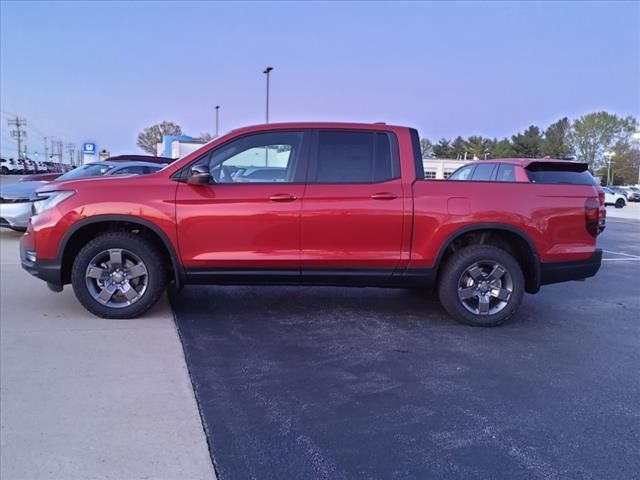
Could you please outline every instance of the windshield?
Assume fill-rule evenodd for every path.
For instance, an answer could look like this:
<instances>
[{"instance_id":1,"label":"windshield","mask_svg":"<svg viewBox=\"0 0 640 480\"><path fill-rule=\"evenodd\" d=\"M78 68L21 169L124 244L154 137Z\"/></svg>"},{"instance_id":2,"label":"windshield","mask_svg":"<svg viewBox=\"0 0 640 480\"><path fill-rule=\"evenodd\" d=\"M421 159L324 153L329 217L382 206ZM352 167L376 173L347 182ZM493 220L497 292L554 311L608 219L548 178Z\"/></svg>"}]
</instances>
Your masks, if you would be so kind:
<instances>
[{"instance_id":1,"label":"windshield","mask_svg":"<svg viewBox=\"0 0 640 480\"><path fill-rule=\"evenodd\" d=\"M61 181L81 178L97 176L101 176L105 174L109 171L115 167L105 164L90 164L79 167L64 174L56 178L56 181Z\"/></svg>"}]
</instances>

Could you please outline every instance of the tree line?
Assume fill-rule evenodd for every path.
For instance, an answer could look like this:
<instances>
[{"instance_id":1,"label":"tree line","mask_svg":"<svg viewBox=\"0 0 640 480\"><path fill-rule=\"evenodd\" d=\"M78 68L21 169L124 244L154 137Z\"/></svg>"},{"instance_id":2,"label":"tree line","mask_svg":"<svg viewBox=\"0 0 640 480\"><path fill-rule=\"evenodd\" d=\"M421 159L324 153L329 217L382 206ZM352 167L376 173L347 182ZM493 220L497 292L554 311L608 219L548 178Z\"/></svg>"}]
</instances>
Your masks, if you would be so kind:
<instances>
[{"instance_id":1,"label":"tree line","mask_svg":"<svg viewBox=\"0 0 640 480\"><path fill-rule=\"evenodd\" d=\"M605 178L610 154L614 184L637 183L640 165L640 144L638 120L632 116L622 117L602 111L586 114L572 121L565 117L543 129L535 125L531 125L523 131L502 139L473 136L466 138L459 136L453 139L442 138L435 143L426 138L421 139L422 155L424 159L436 158L480 160L512 157L523 158L541 158L546 156L557 159L576 160L588 163L592 173Z\"/></svg>"},{"instance_id":2,"label":"tree line","mask_svg":"<svg viewBox=\"0 0 640 480\"><path fill-rule=\"evenodd\" d=\"M421 139L422 155L424 159L436 158L471 159L479 160L514 157L523 158L541 158L546 156L557 159L576 160L588 163L593 174L605 178L610 157L613 184L637 184L640 166L640 144L639 121L633 116L622 117L602 111L586 114L572 121L565 117L543 129L535 125L531 125L523 131L502 139L473 136L466 138L459 136L453 139L442 138L434 144L427 138ZM138 146L152 155L156 155L156 144L162 142L163 135L183 135L182 127L172 122L163 122L145 129L138 136ZM207 141L213 138L209 133L203 133L198 139Z\"/></svg>"}]
</instances>

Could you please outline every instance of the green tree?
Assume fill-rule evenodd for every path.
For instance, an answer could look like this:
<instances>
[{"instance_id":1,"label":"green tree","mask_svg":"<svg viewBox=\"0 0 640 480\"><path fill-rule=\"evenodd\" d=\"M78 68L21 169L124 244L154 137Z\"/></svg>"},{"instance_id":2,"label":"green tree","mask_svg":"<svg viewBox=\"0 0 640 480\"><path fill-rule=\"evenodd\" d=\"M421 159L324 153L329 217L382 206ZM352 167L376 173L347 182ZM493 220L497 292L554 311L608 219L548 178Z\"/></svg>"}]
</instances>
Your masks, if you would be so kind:
<instances>
[{"instance_id":1,"label":"green tree","mask_svg":"<svg viewBox=\"0 0 640 480\"><path fill-rule=\"evenodd\" d=\"M153 155L157 155L157 144L162 142L164 135L182 135L182 129L178 124L171 122L164 121L159 124L146 128L138 134L137 141L137 145L143 150Z\"/></svg>"},{"instance_id":2,"label":"green tree","mask_svg":"<svg viewBox=\"0 0 640 480\"><path fill-rule=\"evenodd\" d=\"M451 142L447 139L443 138L438 141L438 143L433 146L433 154L435 158L452 158L453 152L451 145Z\"/></svg>"},{"instance_id":3,"label":"green tree","mask_svg":"<svg viewBox=\"0 0 640 480\"><path fill-rule=\"evenodd\" d=\"M452 156L455 158L461 159L465 157L465 152L466 154L468 150L467 143L461 136L457 136L453 141L451 145L452 147Z\"/></svg>"},{"instance_id":4,"label":"green tree","mask_svg":"<svg viewBox=\"0 0 640 480\"><path fill-rule=\"evenodd\" d=\"M491 153L494 146L494 141L489 138L485 138L481 136L470 136L466 141L468 156L471 156L472 158L483 159L487 158L492 157Z\"/></svg>"},{"instance_id":5,"label":"green tree","mask_svg":"<svg viewBox=\"0 0 640 480\"><path fill-rule=\"evenodd\" d=\"M542 156L542 150L543 138L538 127L533 125L532 125L523 132L512 136L512 146L514 155L522 158L538 158Z\"/></svg>"},{"instance_id":6,"label":"green tree","mask_svg":"<svg viewBox=\"0 0 640 480\"><path fill-rule=\"evenodd\" d=\"M430 140L429 140L425 138L420 139L421 154L423 159L432 158L434 154L433 151L433 147L434 147Z\"/></svg>"},{"instance_id":7,"label":"green tree","mask_svg":"<svg viewBox=\"0 0 640 480\"><path fill-rule=\"evenodd\" d=\"M552 124L546 129L542 146L542 155L558 159L565 159L569 157L573 154L573 148L571 142L571 124L568 118L565 117L560 120Z\"/></svg>"},{"instance_id":8,"label":"green tree","mask_svg":"<svg viewBox=\"0 0 640 480\"><path fill-rule=\"evenodd\" d=\"M610 150L620 142L628 142L631 135L637 127L638 123L636 119L632 117L621 118L616 115L602 111L585 115L575 120L573 125L572 142L579 160L589 164L592 172L604 163L604 152Z\"/></svg>"},{"instance_id":9,"label":"green tree","mask_svg":"<svg viewBox=\"0 0 640 480\"><path fill-rule=\"evenodd\" d=\"M493 140L493 145L491 149L491 158L508 158L514 156L513 148L511 143L507 137L499 141L496 139Z\"/></svg>"}]
</instances>

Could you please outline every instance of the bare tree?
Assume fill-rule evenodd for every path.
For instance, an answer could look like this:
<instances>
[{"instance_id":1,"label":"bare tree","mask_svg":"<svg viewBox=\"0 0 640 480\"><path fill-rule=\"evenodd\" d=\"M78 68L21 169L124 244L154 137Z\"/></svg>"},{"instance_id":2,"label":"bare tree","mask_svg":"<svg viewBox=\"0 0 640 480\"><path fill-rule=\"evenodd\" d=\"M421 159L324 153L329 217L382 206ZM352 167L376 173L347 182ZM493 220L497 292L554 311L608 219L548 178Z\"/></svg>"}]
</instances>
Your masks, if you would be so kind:
<instances>
[{"instance_id":1,"label":"bare tree","mask_svg":"<svg viewBox=\"0 0 640 480\"><path fill-rule=\"evenodd\" d=\"M137 141L138 146L145 151L153 155L157 155L157 144L163 142L163 135L182 135L182 128L177 124L172 122L164 121L163 122L144 129L141 133L138 134Z\"/></svg>"}]
</instances>

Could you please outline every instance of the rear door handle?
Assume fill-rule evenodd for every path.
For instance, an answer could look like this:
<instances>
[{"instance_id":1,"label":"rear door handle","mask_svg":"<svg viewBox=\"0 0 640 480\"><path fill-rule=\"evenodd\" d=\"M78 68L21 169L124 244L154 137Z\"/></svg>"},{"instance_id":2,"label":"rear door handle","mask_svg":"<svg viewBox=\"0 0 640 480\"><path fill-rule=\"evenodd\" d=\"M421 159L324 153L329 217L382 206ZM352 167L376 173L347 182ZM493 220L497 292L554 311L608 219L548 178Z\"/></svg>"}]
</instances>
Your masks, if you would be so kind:
<instances>
[{"instance_id":1,"label":"rear door handle","mask_svg":"<svg viewBox=\"0 0 640 480\"><path fill-rule=\"evenodd\" d=\"M287 202L296 200L297 198L295 195L291 194L282 193L280 194L276 194L269 197L270 201L281 202Z\"/></svg>"},{"instance_id":2,"label":"rear door handle","mask_svg":"<svg viewBox=\"0 0 640 480\"><path fill-rule=\"evenodd\" d=\"M371 199L378 200L392 200L397 198L399 197L395 194L387 192L383 192L379 193L375 193L371 195Z\"/></svg>"}]
</instances>

